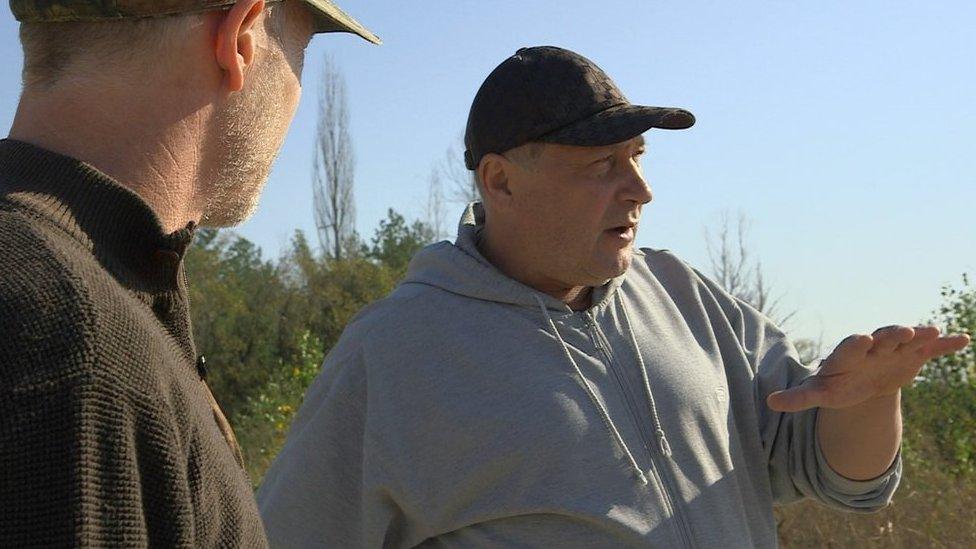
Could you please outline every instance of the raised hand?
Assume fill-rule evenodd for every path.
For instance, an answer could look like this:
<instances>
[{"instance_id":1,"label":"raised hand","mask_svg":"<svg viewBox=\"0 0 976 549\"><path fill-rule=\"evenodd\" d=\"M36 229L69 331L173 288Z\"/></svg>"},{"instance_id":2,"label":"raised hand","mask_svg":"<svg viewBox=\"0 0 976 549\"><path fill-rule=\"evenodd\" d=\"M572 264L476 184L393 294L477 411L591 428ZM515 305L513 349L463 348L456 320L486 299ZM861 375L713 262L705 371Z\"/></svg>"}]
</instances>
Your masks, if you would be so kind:
<instances>
[{"instance_id":1,"label":"raised hand","mask_svg":"<svg viewBox=\"0 0 976 549\"><path fill-rule=\"evenodd\" d=\"M911 383L926 362L932 359L964 349L970 342L970 335L959 334L940 337L939 329L930 325L913 328L904 326L889 326L876 331L871 335L853 335L845 338L822 364L818 372L796 387L770 394L766 401L771 409L784 412L795 412L817 407L840 409L851 407L876 397L895 394L904 386Z\"/></svg>"}]
</instances>

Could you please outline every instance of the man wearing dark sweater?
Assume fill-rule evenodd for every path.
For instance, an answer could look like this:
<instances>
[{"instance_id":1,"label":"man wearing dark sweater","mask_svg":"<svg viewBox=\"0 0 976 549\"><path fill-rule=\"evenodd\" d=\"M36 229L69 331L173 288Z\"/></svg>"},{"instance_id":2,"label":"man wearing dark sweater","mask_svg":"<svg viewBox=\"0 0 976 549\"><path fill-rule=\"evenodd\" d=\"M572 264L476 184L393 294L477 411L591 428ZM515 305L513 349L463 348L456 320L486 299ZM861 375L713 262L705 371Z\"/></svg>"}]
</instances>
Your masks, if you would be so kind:
<instances>
[{"instance_id":1,"label":"man wearing dark sweater","mask_svg":"<svg viewBox=\"0 0 976 549\"><path fill-rule=\"evenodd\" d=\"M314 32L349 31L378 44L377 38L327 0L134 0L129 2L10 0L24 47L24 90L9 138L0 142L0 547L57 546L258 547L267 545L237 443L206 384L191 336L183 258L196 226L233 226L250 215L298 103L304 49Z\"/></svg>"}]
</instances>

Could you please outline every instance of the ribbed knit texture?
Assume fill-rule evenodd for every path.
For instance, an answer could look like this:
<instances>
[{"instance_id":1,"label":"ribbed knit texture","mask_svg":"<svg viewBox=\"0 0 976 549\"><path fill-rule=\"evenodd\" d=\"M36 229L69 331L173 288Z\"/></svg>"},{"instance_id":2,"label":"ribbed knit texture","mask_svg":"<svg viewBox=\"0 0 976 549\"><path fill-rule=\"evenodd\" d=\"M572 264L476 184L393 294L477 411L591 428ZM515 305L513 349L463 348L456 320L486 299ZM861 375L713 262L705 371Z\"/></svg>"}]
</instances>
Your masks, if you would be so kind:
<instances>
[{"instance_id":1,"label":"ribbed knit texture","mask_svg":"<svg viewBox=\"0 0 976 549\"><path fill-rule=\"evenodd\" d=\"M17 141L0 140L0 547L56 546L265 547L267 543L232 433L197 371L182 258L193 236L193 225L167 236L151 209L136 195L87 164Z\"/></svg>"}]
</instances>

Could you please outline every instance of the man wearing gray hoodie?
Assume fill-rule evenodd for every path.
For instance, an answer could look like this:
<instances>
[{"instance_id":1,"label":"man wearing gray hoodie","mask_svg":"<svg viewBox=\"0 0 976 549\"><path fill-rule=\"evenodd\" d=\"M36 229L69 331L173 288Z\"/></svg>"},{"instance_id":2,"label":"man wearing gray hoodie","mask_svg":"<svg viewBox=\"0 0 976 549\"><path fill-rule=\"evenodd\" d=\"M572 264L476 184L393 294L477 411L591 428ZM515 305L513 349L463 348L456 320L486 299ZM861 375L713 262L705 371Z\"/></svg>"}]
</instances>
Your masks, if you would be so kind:
<instances>
[{"instance_id":1,"label":"man wearing gray hoodie","mask_svg":"<svg viewBox=\"0 0 976 549\"><path fill-rule=\"evenodd\" d=\"M652 197L639 163L648 128L684 129L695 122L686 110L631 105L599 67L575 53L549 46L521 49L492 72L473 101L465 139L467 167L475 172L484 201L467 208L456 242L431 245L414 258L405 281L389 297L365 309L349 326L326 360L257 496L271 544L284 547L407 547L419 545L461 547L772 547L778 543L772 505L810 497L842 510L871 511L888 504L901 476L899 387L910 382L926 360L967 346L967 335L940 337L937 328L894 326L846 339L817 369L801 364L785 335L766 318L667 252L632 247L642 208Z\"/></svg>"}]
</instances>

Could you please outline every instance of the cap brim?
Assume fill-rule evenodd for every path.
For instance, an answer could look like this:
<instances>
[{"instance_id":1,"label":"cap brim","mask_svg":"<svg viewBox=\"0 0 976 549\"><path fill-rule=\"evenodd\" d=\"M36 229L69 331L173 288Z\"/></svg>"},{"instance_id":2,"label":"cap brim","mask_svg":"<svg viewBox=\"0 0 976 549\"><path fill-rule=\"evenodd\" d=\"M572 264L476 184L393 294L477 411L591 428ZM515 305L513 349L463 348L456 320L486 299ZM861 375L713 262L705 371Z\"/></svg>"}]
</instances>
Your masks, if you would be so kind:
<instances>
[{"instance_id":1,"label":"cap brim","mask_svg":"<svg viewBox=\"0 0 976 549\"><path fill-rule=\"evenodd\" d=\"M317 33L338 32L348 32L357 35L374 44L382 44L382 40L353 18L345 13L330 0L303 0L310 8L315 18L313 31Z\"/></svg>"},{"instance_id":2,"label":"cap brim","mask_svg":"<svg viewBox=\"0 0 976 549\"><path fill-rule=\"evenodd\" d=\"M582 146L601 146L615 144L640 135L652 128L677 130L690 128L695 122L695 116L685 109L632 105L627 104L609 108L538 138L533 141Z\"/></svg>"}]
</instances>

